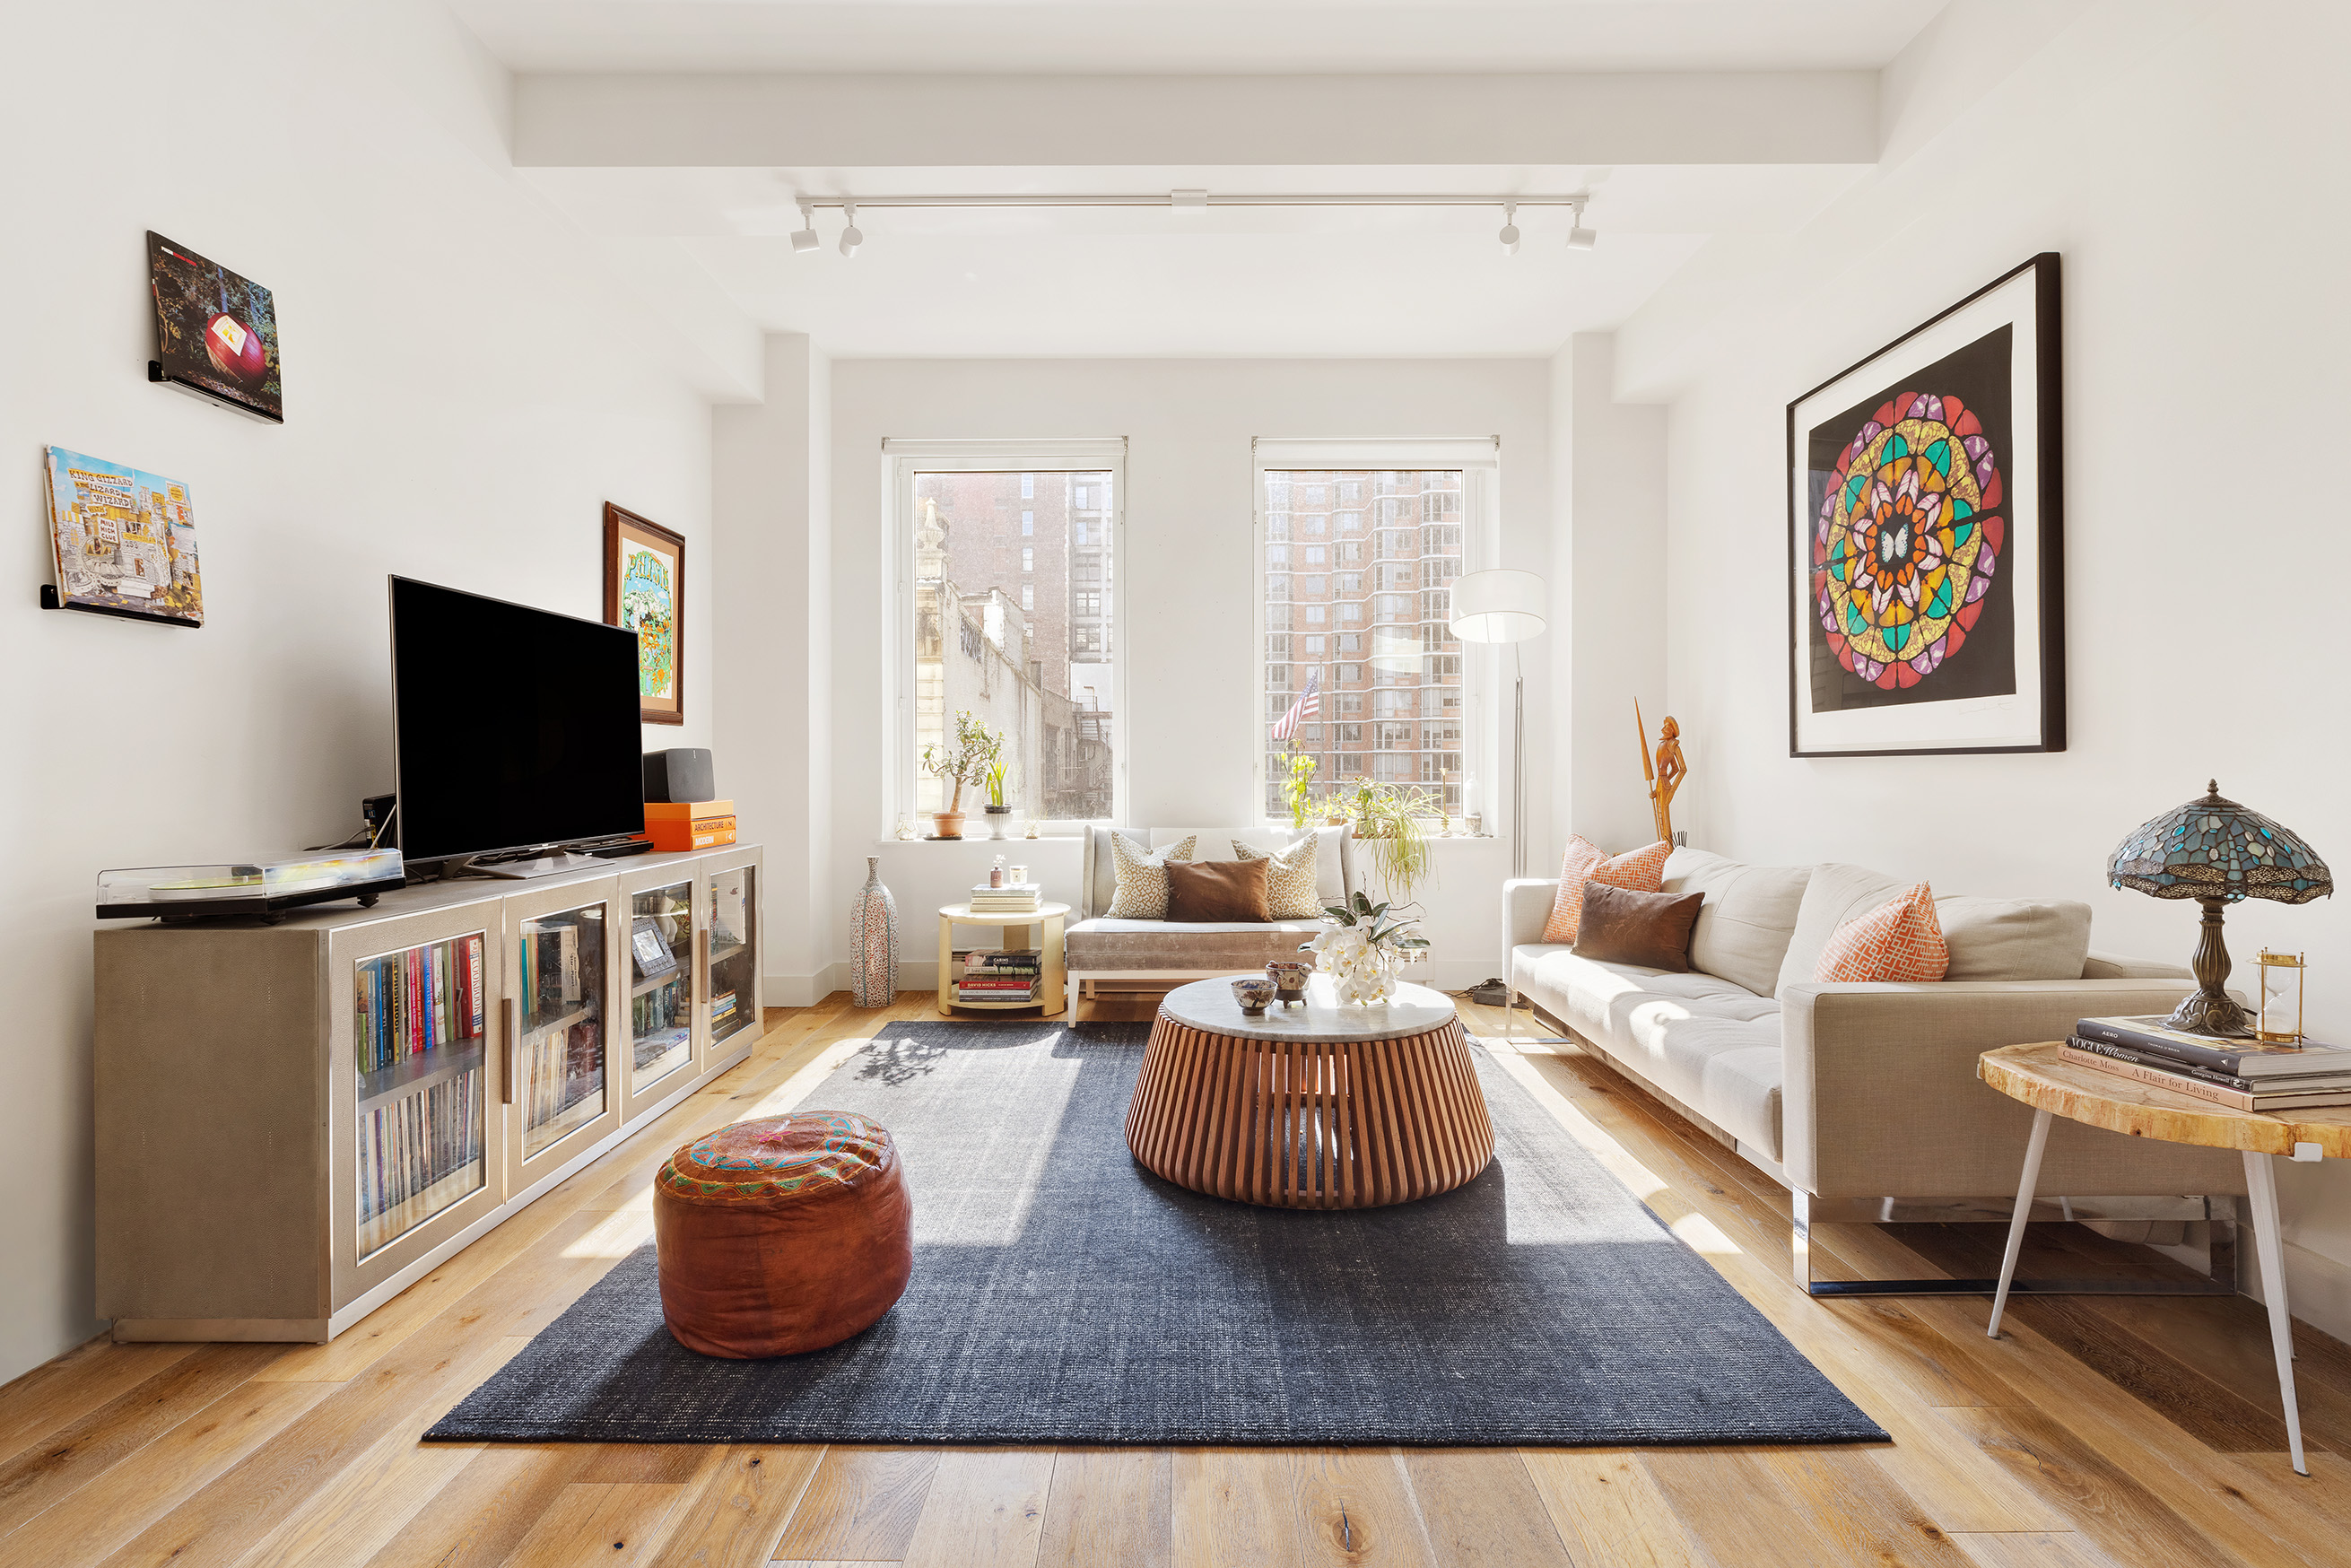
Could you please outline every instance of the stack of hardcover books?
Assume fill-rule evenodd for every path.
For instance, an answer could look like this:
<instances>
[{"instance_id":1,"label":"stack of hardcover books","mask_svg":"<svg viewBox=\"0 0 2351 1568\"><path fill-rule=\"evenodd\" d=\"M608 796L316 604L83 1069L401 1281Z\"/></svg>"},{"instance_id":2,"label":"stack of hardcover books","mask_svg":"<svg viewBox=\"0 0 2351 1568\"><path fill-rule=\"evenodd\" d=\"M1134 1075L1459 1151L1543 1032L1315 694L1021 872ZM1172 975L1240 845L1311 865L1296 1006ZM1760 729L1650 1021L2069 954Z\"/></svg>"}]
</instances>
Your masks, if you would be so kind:
<instances>
[{"instance_id":1,"label":"stack of hardcover books","mask_svg":"<svg viewBox=\"0 0 2351 1568\"><path fill-rule=\"evenodd\" d=\"M1041 884L1032 883L1012 883L995 887L984 883L972 887L969 902L973 914L1020 914L1036 913L1041 906Z\"/></svg>"},{"instance_id":2,"label":"stack of hardcover books","mask_svg":"<svg viewBox=\"0 0 2351 1568\"><path fill-rule=\"evenodd\" d=\"M2270 1044L2254 1040L2195 1035L2171 1030L2163 1017L2082 1018L2065 1045L2084 1065L2236 1109L2256 1113L2351 1104L2351 1050L2313 1042Z\"/></svg>"},{"instance_id":3,"label":"stack of hardcover books","mask_svg":"<svg viewBox=\"0 0 2351 1568\"><path fill-rule=\"evenodd\" d=\"M958 1001L1026 1004L1035 1002L1042 971L1041 952L1036 949L972 952L967 956L964 971L956 988Z\"/></svg>"}]
</instances>

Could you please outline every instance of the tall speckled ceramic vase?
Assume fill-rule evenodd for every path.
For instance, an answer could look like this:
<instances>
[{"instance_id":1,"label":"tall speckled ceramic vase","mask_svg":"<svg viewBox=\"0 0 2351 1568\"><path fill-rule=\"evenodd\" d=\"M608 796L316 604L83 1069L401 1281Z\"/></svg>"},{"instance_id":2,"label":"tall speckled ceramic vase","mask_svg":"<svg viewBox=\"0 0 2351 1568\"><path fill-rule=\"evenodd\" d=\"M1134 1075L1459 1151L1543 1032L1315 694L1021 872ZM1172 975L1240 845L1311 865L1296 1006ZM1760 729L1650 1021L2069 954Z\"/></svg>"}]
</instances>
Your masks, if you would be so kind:
<instances>
[{"instance_id":1,"label":"tall speckled ceramic vase","mask_svg":"<svg viewBox=\"0 0 2351 1568\"><path fill-rule=\"evenodd\" d=\"M852 938L855 967L852 988L854 1005L864 1009L891 1006L896 1001L898 938L897 915L893 897L878 877L879 856L867 856L869 874L852 909Z\"/></svg>"}]
</instances>

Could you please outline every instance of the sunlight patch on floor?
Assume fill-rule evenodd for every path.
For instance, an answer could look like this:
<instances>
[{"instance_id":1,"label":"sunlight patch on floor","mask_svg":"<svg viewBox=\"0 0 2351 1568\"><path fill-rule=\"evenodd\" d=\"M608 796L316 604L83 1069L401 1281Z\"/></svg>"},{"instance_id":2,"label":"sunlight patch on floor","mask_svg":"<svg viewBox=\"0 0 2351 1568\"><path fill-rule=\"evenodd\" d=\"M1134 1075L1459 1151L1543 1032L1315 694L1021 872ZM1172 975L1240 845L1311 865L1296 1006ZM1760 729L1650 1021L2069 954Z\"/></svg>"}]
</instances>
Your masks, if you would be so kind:
<instances>
[{"instance_id":1,"label":"sunlight patch on floor","mask_svg":"<svg viewBox=\"0 0 2351 1568\"><path fill-rule=\"evenodd\" d=\"M565 1248L561 1256L571 1259L622 1259L632 1254L653 1233L649 1207L644 1210L623 1209L612 1211L605 1219Z\"/></svg>"}]
</instances>

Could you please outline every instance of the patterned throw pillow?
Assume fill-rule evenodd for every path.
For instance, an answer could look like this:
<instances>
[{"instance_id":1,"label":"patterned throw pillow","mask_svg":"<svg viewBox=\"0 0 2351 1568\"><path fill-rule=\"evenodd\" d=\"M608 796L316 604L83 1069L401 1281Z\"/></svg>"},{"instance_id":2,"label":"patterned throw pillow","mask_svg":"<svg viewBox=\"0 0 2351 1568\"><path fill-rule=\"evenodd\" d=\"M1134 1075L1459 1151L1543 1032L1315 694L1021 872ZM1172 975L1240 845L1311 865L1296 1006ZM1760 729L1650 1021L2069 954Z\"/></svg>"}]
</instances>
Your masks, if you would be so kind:
<instances>
[{"instance_id":1,"label":"patterned throw pillow","mask_svg":"<svg viewBox=\"0 0 2351 1568\"><path fill-rule=\"evenodd\" d=\"M1563 860L1554 904L1540 940L1546 945L1573 944L1577 938L1584 885L1591 881L1633 892L1661 893L1662 872L1673 847L1664 840L1610 859L1580 835L1571 836Z\"/></svg>"},{"instance_id":2,"label":"patterned throw pillow","mask_svg":"<svg viewBox=\"0 0 2351 1568\"><path fill-rule=\"evenodd\" d=\"M1318 894L1316 856L1318 834L1311 833L1286 850L1278 852L1263 851L1238 840L1231 841L1237 859L1244 862L1263 859L1270 862L1267 873L1267 901L1271 921L1311 920L1322 917L1325 909Z\"/></svg>"},{"instance_id":3,"label":"patterned throw pillow","mask_svg":"<svg viewBox=\"0 0 2351 1568\"><path fill-rule=\"evenodd\" d=\"M1106 918L1141 920L1165 920L1168 898L1167 862L1191 862L1196 840L1196 834L1156 852L1146 852L1121 832L1108 835L1114 852L1115 892Z\"/></svg>"},{"instance_id":4,"label":"patterned throw pillow","mask_svg":"<svg viewBox=\"0 0 2351 1568\"><path fill-rule=\"evenodd\" d=\"M1929 982L1943 980L1950 960L1928 883L1921 882L1901 895L1837 927L1822 952L1813 977L1816 981L1847 983L1892 981Z\"/></svg>"}]
</instances>

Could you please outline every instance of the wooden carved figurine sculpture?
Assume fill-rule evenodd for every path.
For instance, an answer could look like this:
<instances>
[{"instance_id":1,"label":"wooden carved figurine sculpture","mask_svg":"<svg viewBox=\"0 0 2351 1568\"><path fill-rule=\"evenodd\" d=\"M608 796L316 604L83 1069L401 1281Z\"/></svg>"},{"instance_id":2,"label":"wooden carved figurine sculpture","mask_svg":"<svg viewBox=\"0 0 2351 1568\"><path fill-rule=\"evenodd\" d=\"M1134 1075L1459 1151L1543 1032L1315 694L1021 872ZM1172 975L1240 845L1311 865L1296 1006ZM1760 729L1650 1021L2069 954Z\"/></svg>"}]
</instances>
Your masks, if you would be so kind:
<instances>
[{"instance_id":1,"label":"wooden carved figurine sculpture","mask_svg":"<svg viewBox=\"0 0 2351 1568\"><path fill-rule=\"evenodd\" d=\"M1646 725L1636 698L1636 737L1640 743L1656 831L1661 842L1674 841L1669 803L1688 771L1681 748L1677 722L1669 716L1664 718L1653 758L1646 736Z\"/></svg>"}]
</instances>

